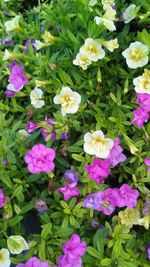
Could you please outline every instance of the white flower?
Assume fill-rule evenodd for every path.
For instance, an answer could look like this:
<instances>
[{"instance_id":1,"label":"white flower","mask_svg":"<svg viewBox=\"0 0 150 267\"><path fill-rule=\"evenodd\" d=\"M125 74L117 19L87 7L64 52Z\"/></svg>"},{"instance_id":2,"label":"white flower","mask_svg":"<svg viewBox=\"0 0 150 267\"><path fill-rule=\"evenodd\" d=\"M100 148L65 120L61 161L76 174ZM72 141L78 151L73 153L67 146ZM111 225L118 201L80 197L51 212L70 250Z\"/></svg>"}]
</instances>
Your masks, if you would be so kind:
<instances>
[{"instance_id":1,"label":"white flower","mask_svg":"<svg viewBox=\"0 0 150 267\"><path fill-rule=\"evenodd\" d=\"M128 48L122 52L122 55L126 58L126 62L129 68L136 69L136 68L145 66L148 62L148 58L149 48L147 46L140 42L137 41L130 44L129 48Z\"/></svg>"},{"instance_id":2,"label":"white flower","mask_svg":"<svg viewBox=\"0 0 150 267\"><path fill-rule=\"evenodd\" d=\"M101 17L96 16L94 19L97 25L103 24L109 31L114 31L116 30L116 26L115 26L114 22L116 19L115 14L116 16L116 11L110 7L108 9L107 7L105 14Z\"/></svg>"},{"instance_id":3,"label":"white flower","mask_svg":"<svg viewBox=\"0 0 150 267\"><path fill-rule=\"evenodd\" d=\"M117 20L116 17L116 10L114 9L110 6L110 7L106 9L105 14L104 13L103 18L114 21Z\"/></svg>"},{"instance_id":4,"label":"white flower","mask_svg":"<svg viewBox=\"0 0 150 267\"><path fill-rule=\"evenodd\" d=\"M50 33L51 32L45 31L43 35L42 36L42 37L46 43L49 42L56 40L55 39L55 37Z\"/></svg>"},{"instance_id":5,"label":"white flower","mask_svg":"<svg viewBox=\"0 0 150 267\"><path fill-rule=\"evenodd\" d=\"M11 263L10 258L10 254L8 250L6 249L1 249L0 252L0 267L9 267Z\"/></svg>"},{"instance_id":6,"label":"white flower","mask_svg":"<svg viewBox=\"0 0 150 267\"><path fill-rule=\"evenodd\" d=\"M39 40L35 40L34 47L37 49L35 50L40 50L41 48L45 47L45 43L44 43Z\"/></svg>"},{"instance_id":7,"label":"white flower","mask_svg":"<svg viewBox=\"0 0 150 267\"><path fill-rule=\"evenodd\" d=\"M81 101L81 96L77 92L73 92L69 87L65 86L63 86L61 91L60 94L56 95L54 98L54 103L57 104L61 104L61 112L63 116L70 113L71 114L73 114L77 112L79 105Z\"/></svg>"},{"instance_id":8,"label":"white flower","mask_svg":"<svg viewBox=\"0 0 150 267\"><path fill-rule=\"evenodd\" d=\"M89 154L92 155L94 155L100 158L105 159L109 156L110 151L113 146L114 143L112 139L106 138L105 137L102 131L98 130L100 131L96 131L92 134L89 132L84 135L84 151Z\"/></svg>"},{"instance_id":9,"label":"white flower","mask_svg":"<svg viewBox=\"0 0 150 267\"><path fill-rule=\"evenodd\" d=\"M86 55L84 55L80 53L78 53L75 60L73 60L73 64L79 66L84 70L86 70L88 66L93 62L87 58Z\"/></svg>"},{"instance_id":10,"label":"white flower","mask_svg":"<svg viewBox=\"0 0 150 267\"><path fill-rule=\"evenodd\" d=\"M143 74L142 75L137 77L133 79L133 83L135 86L135 91L138 93L145 93L150 94L150 70L145 69Z\"/></svg>"},{"instance_id":11,"label":"white flower","mask_svg":"<svg viewBox=\"0 0 150 267\"><path fill-rule=\"evenodd\" d=\"M102 4L104 9L106 9L110 7L111 6L115 6L115 1L113 0L102 0Z\"/></svg>"},{"instance_id":12,"label":"white flower","mask_svg":"<svg viewBox=\"0 0 150 267\"><path fill-rule=\"evenodd\" d=\"M13 53L9 52L8 49L5 49L4 55L3 58L4 62L6 60L10 60L14 59L14 57Z\"/></svg>"},{"instance_id":13,"label":"white flower","mask_svg":"<svg viewBox=\"0 0 150 267\"><path fill-rule=\"evenodd\" d=\"M147 215L142 218L139 218L138 220L138 224L143 226L147 229L149 229L150 221L150 215Z\"/></svg>"},{"instance_id":14,"label":"white flower","mask_svg":"<svg viewBox=\"0 0 150 267\"><path fill-rule=\"evenodd\" d=\"M11 20L5 22L5 25L4 23L7 32L11 31L15 29L20 29L19 22L19 20L21 16L19 15L15 17Z\"/></svg>"},{"instance_id":15,"label":"white flower","mask_svg":"<svg viewBox=\"0 0 150 267\"><path fill-rule=\"evenodd\" d=\"M10 236L7 240L7 245L10 252L12 254L16 255L21 253L22 251L30 249L29 248L29 247L27 243L23 237L19 235L15 235L17 236Z\"/></svg>"},{"instance_id":16,"label":"white flower","mask_svg":"<svg viewBox=\"0 0 150 267\"><path fill-rule=\"evenodd\" d=\"M36 108L40 108L44 106L45 105L45 101L40 99L42 99L42 97L43 93L41 89L36 87L35 87L30 94L31 104Z\"/></svg>"},{"instance_id":17,"label":"white flower","mask_svg":"<svg viewBox=\"0 0 150 267\"><path fill-rule=\"evenodd\" d=\"M95 62L99 60L100 59L101 59L105 56L105 52L100 43L97 41L91 38L87 38L85 41L84 45L80 48L80 53L82 54L90 60Z\"/></svg>"},{"instance_id":18,"label":"white flower","mask_svg":"<svg viewBox=\"0 0 150 267\"><path fill-rule=\"evenodd\" d=\"M29 133L25 130L24 129L20 129L18 132L20 137L24 139L25 137L29 136Z\"/></svg>"},{"instance_id":19,"label":"white flower","mask_svg":"<svg viewBox=\"0 0 150 267\"><path fill-rule=\"evenodd\" d=\"M113 52L115 48L116 50L119 46L117 38L115 39L113 39L109 41L102 41L102 45L103 45L111 52Z\"/></svg>"},{"instance_id":20,"label":"white flower","mask_svg":"<svg viewBox=\"0 0 150 267\"><path fill-rule=\"evenodd\" d=\"M126 24L133 20L136 16L137 12L136 11L136 5L134 4L133 4L129 5L129 6L124 12L122 16L125 23Z\"/></svg>"}]
</instances>

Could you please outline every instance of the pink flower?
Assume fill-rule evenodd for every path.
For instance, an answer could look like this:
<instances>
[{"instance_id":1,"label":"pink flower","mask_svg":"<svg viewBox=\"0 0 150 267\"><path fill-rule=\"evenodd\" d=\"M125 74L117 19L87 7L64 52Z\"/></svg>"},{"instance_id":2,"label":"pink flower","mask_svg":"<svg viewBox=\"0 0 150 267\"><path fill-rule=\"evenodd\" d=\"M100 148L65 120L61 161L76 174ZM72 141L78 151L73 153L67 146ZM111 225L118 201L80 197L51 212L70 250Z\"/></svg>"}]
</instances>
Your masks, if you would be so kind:
<instances>
[{"instance_id":1,"label":"pink flower","mask_svg":"<svg viewBox=\"0 0 150 267\"><path fill-rule=\"evenodd\" d=\"M150 158L146 158L145 157L144 162L148 167L148 171L150 172Z\"/></svg>"},{"instance_id":2,"label":"pink flower","mask_svg":"<svg viewBox=\"0 0 150 267\"><path fill-rule=\"evenodd\" d=\"M64 196L64 200L68 200L70 198L74 196L76 196L80 194L80 190L78 188L77 189L75 185L73 188L70 184L66 183L65 183L64 187L58 189L58 191L60 191Z\"/></svg>"},{"instance_id":3,"label":"pink flower","mask_svg":"<svg viewBox=\"0 0 150 267\"><path fill-rule=\"evenodd\" d=\"M49 172L50 172L54 169L55 165L53 162L53 161L55 157L55 151L51 148L49 148L42 144L36 144L38 145L34 145L31 150L27 152L24 158L25 161L28 165L28 170L32 173Z\"/></svg>"},{"instance_id":4,"label":"pink flower","mask_svg":"<svg viewBox=\"0 0 150 267\"><path fill-rule=\"evenodd\" d=\"M147 249L147 255L149 262L150 260L150 245Z\"/></svg>"},{"instance_id":5,"label":"pink flower","mask_svg":"<svg viewBox=\"0 0 150 267\"><path fill-rule=\"evenodd\" d=\"M28 121L26 125L26 126L28 133L30 133L34 132L37 128L37 123L36 122Z\"/></svg>"},{"instance_id":6,"label":"pink flower","mask_svg":"<svg viewBox=\"0 0 150 267\"><path fill-rule=\"evenodd\" d=\"M137 99L137 102L136 102L139 106L145 110L145 111L150 112L150 94L149 94L143 93L145 94L138 94L136 95Z\"/></svg>"},{"instance_id":7,"label":"pink flower","mask_svg":"<svg viewBox=\"0 0 150 267\"><path fill-rule=\"evenodd\" d=\"M5 206L5 196L3 191L4 190L0 188L0 208L4 206Z\"/></svg>"},{"instance_id":8,"label":"pink flower","mask_svg":"<svg viewBox=\"0 0 150 267\"><path fill-rule=\"evenodd\" d=\"M91 180L95 180L98 184L103 182L105 179L110 173L110 168L109 170L110 162L106 160L102 160L97 158L95 158L92 163L91 165L87 165L85 166L85 170L89 172Z\"/></svg>"},{"instance_id":9,"label":"pink flower","mask_svg":"<svg viewBox=\"0 0 150 267\"><path fill-rule=\"evenodd\" d=\"M11 73L9 77L9 86L8 84L7 89L11 90L12 91L16 92L21 90L25 84L29 82L28 78L24 75L23 71L23 67L22 66L14 65L11 70Z\"/></svg>"},{"instance_id":10,"label":"pink flower","mask_svg":"<svg viewBox=\"0 0 150 267\"><path fill-rule=\"evenodd\" d=\"M58 267L81 267L82 265L82 261L81 256L85 254L86 250L86 243L81 241L79 236L77 234L73 234L69 240L68 241L68 242L62 245L62 250L63 248L64 255L61 255L58 259L59 263Z\"/></svg>"},{"instance_id":11,"label":"pink flower","mask_svg":"<svg viewBox=\"0 0 150 267\"><path fill-rule=\"evenodd\" d=\"M133 120L132 118L132 123L137 125L139 127L137 128L142 128L142 127L145 121L146 122L147 122L149 118L149 115L145 109L141 108L133 111L134 115Z\"/></svg>"},{"instance_id":12,"label":"pink flower","mask_svg":"<svg viewBox=\"0 0 150 267\"><path fill-rule=\"evenodd\" d=\"M132 189L128 184L124 184L120 187L119 192L118 202L117 206L119 207L123 207L126 206L130 208L134 208L137 204L137 199L139 196L139 191L135 189Z\"/></svg>"},{"instance_id":13,"label":"pink flower","mask_svg":"<svg viewBox=\"0 0 150 267\"><path fill-rule=\"evenodd\" d=\"M109 160L111 165L113 166L111 167L115 167L118 163L124 162L126 160L126 156L122 153L123 150L120 145L120 139L117 137L114 141L114 145L109 154L108 160Z\"/></svg>"},{"instance_id":14,"label":"pink flower","mask_svg":"<svg viewBox=\"0 0 150 267\"><path fill-rule=\"evenodd\" d=\"M45 262L43 262L36 257L33 257L31 258L25 263L18 264L16 267L50 267L49 263Z\"/></svg>"}]
</instances>

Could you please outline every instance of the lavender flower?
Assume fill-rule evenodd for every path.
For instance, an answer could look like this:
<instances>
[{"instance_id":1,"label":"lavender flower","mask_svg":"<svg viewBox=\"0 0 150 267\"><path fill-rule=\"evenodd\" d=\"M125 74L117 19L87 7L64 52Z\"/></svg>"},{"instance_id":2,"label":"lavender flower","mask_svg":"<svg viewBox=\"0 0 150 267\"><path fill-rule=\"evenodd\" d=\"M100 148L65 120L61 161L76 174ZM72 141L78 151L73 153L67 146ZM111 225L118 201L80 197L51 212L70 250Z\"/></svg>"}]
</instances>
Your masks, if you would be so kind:
<instances>
[{"instance_id":1,"label":"lavender flower","mask_svg":"<svg viewBox=\"0 0 150 267\"><path fill-rule=\"evenodd\" d=\"M75 170L67 169L64 174L63 177L64 178L68 181L69 185L72 187L76 186L79 179L79 175L77 170Z\"/></svg>"},{"instance_id":2,"label":"lavender flower","mask_svg":"<svg viewBox=\"0 0 150 267\"><path fill-rule=\"evenodd\" d=\"M7 35L2 39L2 43L3 47L4 45L13 46L14 45L14 41Z\"/></svg>"},{"instance_id":3,"label":"lavender flower","mask_svg":"<svg viewBox=\"0 0 150 267\"><path fill-rule=\"evenodd\" d=\"M42 214L48 209L48 207L45 201L40 199L40 201L39 199L36 203L36 206L35 207L38 212Z\"/></svg>"}]
</instances>

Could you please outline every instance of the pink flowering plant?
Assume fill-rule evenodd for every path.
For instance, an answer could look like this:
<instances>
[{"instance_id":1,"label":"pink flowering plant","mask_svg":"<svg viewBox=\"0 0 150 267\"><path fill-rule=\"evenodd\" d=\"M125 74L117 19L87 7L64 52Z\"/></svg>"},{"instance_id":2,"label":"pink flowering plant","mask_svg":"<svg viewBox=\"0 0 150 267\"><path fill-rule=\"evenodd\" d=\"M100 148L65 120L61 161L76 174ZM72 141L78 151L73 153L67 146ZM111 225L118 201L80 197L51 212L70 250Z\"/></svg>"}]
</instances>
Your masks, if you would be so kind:
<instances>
[{"instance_id":1,"label":"pink flowering plant","mask_svg":"<svg viewBox=\"0 0 150 267\"><path fill-rule=\"evenodd\" d=\"M47 0L18 0L0 0L1 31L0 54L1 65L0 118L0 267L148 267L150 263L150 237L149 233L150 219L150 74L149 55L150 47L149 16L150 4L148 0L121 1L117 0Z\"/></svg>"}]
</instances>

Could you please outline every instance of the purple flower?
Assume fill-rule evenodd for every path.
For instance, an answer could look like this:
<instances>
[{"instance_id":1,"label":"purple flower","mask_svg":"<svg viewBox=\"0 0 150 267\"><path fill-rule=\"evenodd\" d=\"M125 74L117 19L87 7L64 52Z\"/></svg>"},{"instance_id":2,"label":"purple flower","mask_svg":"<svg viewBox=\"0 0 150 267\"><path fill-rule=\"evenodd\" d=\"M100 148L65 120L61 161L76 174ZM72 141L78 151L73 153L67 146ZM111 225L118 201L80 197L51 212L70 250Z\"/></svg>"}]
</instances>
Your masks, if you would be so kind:
<instances>
[{"instance_id":1,"label":"purple flower","mask_svg":"<svg viewBox=\"0 0 150 267\"><path fill-rule=\"evenodd\" d=\"M110 162L107 160L103 160L96 158L95 157L91 165L87 165L85 166L85 170L88 171L90 176L91 180L94 180L98 183L96 184L102 183L105 179L110 173L110 168L109 170Z\"/></svg>"},{"instance_id":2,"label":"purple flower","mask_svg":"<svg viewBox=\"0 0 150 267\"><path fill-rule=\"evenodd\" d=\"M150 260L150 245L147 249L147 255L149 262Z\"/></svg>"},{"instance_id":3,"label":"purple flower","mask_svg":"<svg viewBox=\"0 0 150 267\"><path fill-rule=\"evenodd\" d=\"M28 121L26 125L26 126L28 133L30 133L34 132L37 128L37 123L30 121Z\"/></svg>"},{"instance_id":4,"label":"purple flower","mask_svg":"<svg viewBox=\"0 0 150 267\"><path fill-rule=\"evenodd\" d=\"M137 99L136 103L142 108L146 111L149 112L150 112L150 94L143 93L145 94L138 94L136 95Z\"/></svg>"},{"instance_id":5,"label":"purple flower","mask_svg":"<svg viewBox=\"0 0 150 267\"><path fill-rule=\"evenodd\" d=\"M149 118L149 115L145 109L141 108L138 109L133 111L134 115L132 121L132 123L137 125L139 127L137 128L142 128L142 127L145 121L146 122L147 122Z\"/></svg>"},{"instance_id":6,"label":"purple flower","mask_svg":"<svg viewBox=\"0 0 150 267\"><path fill-rule=\"evenodd\" d=\"M31 39L29 39L25 42L23 52L26 52L24 53L28 52L29 46L30 44L35 51L36 51L36 47L34 46L35 44L35 40Z\"/></svg>"},{"instance_id":7,"label":"purple flower","mask_svg":"<svg viewBox=\"0 0 150 267\"><path fill-rule=\"evenodd\" d=\"M144 162L147 166L148 168L149 173L150 171L150 158L146 158L145 157Z\"/></svg>"},{"instance_id":8,"label":"purple flower","mask_svg":"<svg viewBox=\"0 0 150 267\"><path fill-rule=\"evenodd\" d=\"M100 211L101 210L100 207L100 203L102 202L101 191L91 194L88 195L83 202L83 207L89 208Z\"/></svg>"},{"instance_id":9,"label":"purple flower","mask_svg":"<svg viewBox=\"0 0 150 267\"><path fill-rule=\"evenodd\" d=\"M112 166L113 167L114 167L118 164L125 161L126 160L126 156L122 153L123 150L120 145L120 139L117 137L114 141L114 145L109 154L108 161L109 159Z\"/></svg>"},{"instance_id":10,"label":"purple flower","mask_svg":"<svg viewBox=\"0 0 150 267\"><path fill-rule=\"evenodd\" d=\"M16 93L10 90L6 89L5 92L6 97L10 98L14 96L15 94Z\"/></svg>"},{"instance_id":11,"label":"purple flower","mask_svg":"<svg viewBox=\"0 0 150 267\"><path fill-rule=\"evenodd\" d=\"M73 187L69 185L71 184L65 183L64 187L59 188L58 191L62 193L64 196L64 200L67 200L71 198L71 197L78 196L80 194L80 190L75 186Z\"/></svg>"},{"instance_id":12,"label":"purple flower","mask_svg":"<svg viewBox=\"0 0 150 267\"><path fill-rule=\"evenodd\" d=\"M76 186L79 179L79 175L77 170L75 170L67 169L64 174L63 177L64 178L65 178L70 186L71 187L72 187Z\"/></svg>"},{"instance_id":13,"label":"purple flower","mask_svg":"<svg viewBox=\"0 0 150 267\"><path fill-rule=\"evenodd\" d=\"M4 45L13 46L14 44L14 42L8 35L6 36L2 39L2 45Z\"/></svg>"},{"instance_id":14,"label":"purple flower","mask_svg":"<svg viewBox=\"0 0 150 267\"><path fill-rule=\"evenodd\" d=\"M35 207L38 212L42 214L48 209L48 207L45 201L41 199L36 202L36 206Z\"/></svg>"},{"instance_id":15,"label":"purple flower","mask_svg":"<svg viewBox=\"0 0 150 267\"><path fill-rule=\"evenodd\" d=\"M50 126L51 130L49 130L46 128L42 128L42 135L45 140L47 140L45 139L49 136L51 136L51 138L54 142L56 139L56 134L54 130L54 120L50 118L47 118L46 116L45 120L48 124Z\"/></svg>"},{"instance_id":16,"label":"purple flower","mask_svg":"<svg viewBox=\"0 0 150 267\"><path fill-rule=\"evenodd\" d=\"M4 194L3 189L0 188L0 208L4 207L6 202L5 199L6 199Z\"/></svg>"},{"instance_id":17,"label":"purple flower","mask_svg":"<svg viewBox=\"0 0 150 267\"><path fill-rule=\"evenodd\" d=\"M7 165L8 164L8 160L6 159L4 159L3 162L4 165Z\"/></svg>"},{"instance_id":18,"label":"purple flower","mask_svg":"<svg viewBox=\"0 0 150 267\"><path fill-rule=\"evenodd\" d=\"M14 65L11 70L11 73L9 77L9 85L7 86L7 90L8 89L12 91L16 92L22 89L25 84L29 82L29 81L26 76L25 76L23 72L23 68L22 66Z\"/></svg>"},{"instance_id":19,"label":"purple flower","mask_svg":"<svg viewBox=\"0 0 150 267\"><path fill-rule=\"evenodd\" d=\"M126 206L130 208L134 208L137 204L137 200L139 196L139 191L135 189L132 189L128 184L124 184L120 187L119 192L118 202L117 206L119 207L123 207Z\"/></svg>"},{"instance_id":20,"label":"purple flower","mask_svg":"<svg viewBox=\"0 0 150 267\"><path fill-rule=\"evenodd\" d=\"M63 132L60 137L60 139L64 140L68 140L69 136L68 132Z\"/></svg>"},{"instance_id":21,"label":"purple flower","mask_svg":"<svg viewBox=\"0 0 150 267\"><path fill-rule=\"evenodd\" d=\"M5 10L3 12L4 15L8 15L9 13L9 11Z\"/></svg>"},{"instance_id":22,"label":"purple flower","mask_svg":"<svg viewBox=\"0 0 150 267\"><path fill-rule=\"evenodd\" d=\"M50 267L49 263L45 262L43 262L36 257L33 257L31 258L25 263L18 264L16 267Z\"/></svg>"},{"instance_id":23,"label":"purple flower","mask_svg":"<svg viewBox=\"0 0 150 267\"><path fill-rule=\"evenodd\" d=\"M142 210L143 214L146 215L150 214L150 202L146 202L145 201L144 206Z\"/></svg>"},{"instance_id":24,"label":"purple flower","mask_svg":"<svg viewBox=\"0 0 150 267\"><path fill-rule=\"evenodd\" d=\"M42 144L36 144L38 145L34 145L31 150L27 152L24 158L25 161L28 165L28 170L32 173L49 172L50 172L54 169L55 165L53 161L56 155L55 156L55 151L51 148L49 148Z\"/></svg>"}]
</instances>

